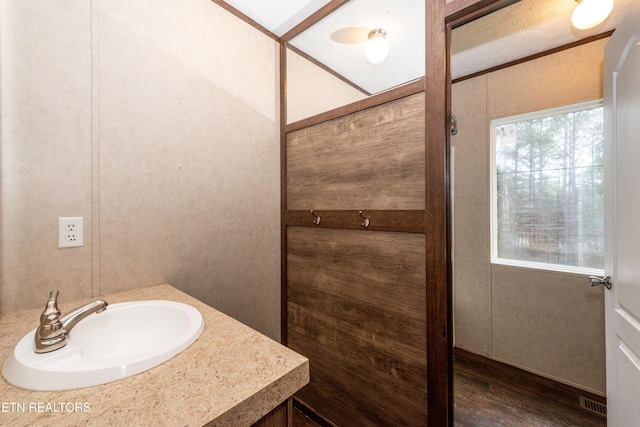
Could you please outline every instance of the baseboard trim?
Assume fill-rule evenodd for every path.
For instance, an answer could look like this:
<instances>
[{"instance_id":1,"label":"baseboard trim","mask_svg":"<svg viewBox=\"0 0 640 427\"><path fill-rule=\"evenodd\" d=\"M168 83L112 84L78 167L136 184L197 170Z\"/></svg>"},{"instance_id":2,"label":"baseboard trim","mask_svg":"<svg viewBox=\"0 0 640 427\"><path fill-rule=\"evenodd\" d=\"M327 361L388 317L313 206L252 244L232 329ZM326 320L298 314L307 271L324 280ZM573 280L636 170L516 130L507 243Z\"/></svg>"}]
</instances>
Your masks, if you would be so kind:
<instances>
[{"instance_id":1,"label":"baseboard trim","mask_svg":"<svg viewBox=\"0 0 640 427\"><path fill-rule=\"evenodd\" d=\"M294 409L297 409L310 419L321 427L337 427L337 426L322 416L317 413L312 407L305 403L295 396L293 398L293 403Z\"/></svg>"}]
</instances>

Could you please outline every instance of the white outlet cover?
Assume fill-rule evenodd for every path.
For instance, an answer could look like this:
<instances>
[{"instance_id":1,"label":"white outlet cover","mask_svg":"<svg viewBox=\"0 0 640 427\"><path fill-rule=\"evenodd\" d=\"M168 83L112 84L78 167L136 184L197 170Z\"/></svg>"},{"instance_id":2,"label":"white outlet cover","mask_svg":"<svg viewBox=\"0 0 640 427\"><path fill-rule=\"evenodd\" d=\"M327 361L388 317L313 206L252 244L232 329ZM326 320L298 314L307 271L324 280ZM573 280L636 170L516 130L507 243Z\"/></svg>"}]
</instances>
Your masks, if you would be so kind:
<instances>
[{"instance_id":1,"label":"white outlet cover","mask_svg":"<svg viewBox=\"0 0 640 427\"><path fill-rule=\"evenodd\" d=\"M58 217L58 248L83 247L83 217Z\"/></svg>"}]
</instances>

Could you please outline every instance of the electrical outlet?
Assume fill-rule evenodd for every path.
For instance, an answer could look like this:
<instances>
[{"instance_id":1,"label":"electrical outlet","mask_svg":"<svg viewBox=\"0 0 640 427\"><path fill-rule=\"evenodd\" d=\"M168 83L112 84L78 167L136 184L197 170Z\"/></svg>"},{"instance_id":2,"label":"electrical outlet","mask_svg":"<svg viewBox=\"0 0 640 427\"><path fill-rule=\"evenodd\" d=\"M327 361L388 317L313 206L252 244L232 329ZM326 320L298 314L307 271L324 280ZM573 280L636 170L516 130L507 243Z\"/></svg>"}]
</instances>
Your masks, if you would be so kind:
<instances>
[{"instance_id":1,"label":"electrical outlet","mask_svg":"<svg viewBox=\"0 0 640 427\"><path fill-rule=\"evenodd\" d=\"M83 217L58 217L58 248L79 247L83 246Z\"/></svg>"}]
</instances>

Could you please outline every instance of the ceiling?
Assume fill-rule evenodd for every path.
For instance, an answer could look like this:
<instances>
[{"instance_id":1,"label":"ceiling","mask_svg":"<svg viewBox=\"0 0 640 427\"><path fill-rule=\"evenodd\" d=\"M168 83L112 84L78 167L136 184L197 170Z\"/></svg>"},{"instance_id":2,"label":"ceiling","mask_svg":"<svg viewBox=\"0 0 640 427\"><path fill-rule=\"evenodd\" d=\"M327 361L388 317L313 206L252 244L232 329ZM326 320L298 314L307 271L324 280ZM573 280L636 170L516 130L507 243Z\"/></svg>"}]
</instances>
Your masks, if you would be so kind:
<instances>
[{"instance_id":1,"label":"ceiling","mask_svg":"<svg viewBox=\"0 0 640 427\"><path fill-rule=\"evenodd\" d=\"M243 0L223 0L228 4L243 14L247 16L277 36L280 37L314 13L325 5L329 3L329 0L273 0L269 1Z\"/></svg>"},{"instance_id":2,"label":"ceiling","mask_svg":"<svg viewBox=\"0 0 640 427\"><path fill-rule=\"evenodd\" d=\"M571 15L577 4L575 0L523 0L456 29L452 33L452 75L454 79L564 45L595 35L615 29L620 22L637 4L637 0L615 0L613 12L606 21L594 29L581 31L572 27L570 23Z\"/></svg>"},{"instance_id":3,"label":"ceiling","mask_svg":"<svg viewBox=\"0 0 640 427\"><path fill-rule=\"evenodd\" d=\"M377 93L424 76L425 52L425 11L424 0L352 0L289 42L297 48L370 94ZM371 64L366 60L365 53L369 31L378 28L384 29L389 43L389 54L386 60L379 64Z\"/></svg>"},{"instance_id":4,"label":"ceiling","mask_svg":"<svg viewBox=\"0 0 640 427\"><path fill-rule=\"evenodd\" d=\"M290 41L293 46L369 94L381 92L424 76L424 32L425 0L352 0ZM599 27L582 32L571 27L570 18L576 4L576 0L522 0L504 9L455 29L452 36L452 78L461 77L613 29L631 10L638 0L615 0L614 13ZM266 1L244 0L225 0L226 3L280 37L327 4L330 0L278 0ZM368 31L377 28L386 29L389 43L389 55L385 61L375 66L367 62L364 55Z\"/></svg>"}]
</instances>

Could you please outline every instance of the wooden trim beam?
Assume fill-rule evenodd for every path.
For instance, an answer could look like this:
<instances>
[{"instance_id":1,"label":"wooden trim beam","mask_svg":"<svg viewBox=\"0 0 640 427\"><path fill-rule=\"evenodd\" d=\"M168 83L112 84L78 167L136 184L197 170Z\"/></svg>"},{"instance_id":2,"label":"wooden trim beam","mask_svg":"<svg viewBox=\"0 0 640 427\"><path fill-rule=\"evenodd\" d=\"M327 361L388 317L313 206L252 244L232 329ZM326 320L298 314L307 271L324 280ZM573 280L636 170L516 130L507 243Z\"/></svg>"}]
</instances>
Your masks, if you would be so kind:
<instances>
[{"instance_id":1,"label":"wooden trim beam","mask_svg":"<svg viewBox=\"0 0 640 427\"><path fill-rule=\"evenodd\" d=\"M276 41L280 41L280 38L270 31L249 17L239 11L225 2L221 0L211 0L211 1L229 12L237 17L255 28L271 38Z\"/></svg>"},{"instance_id":2,"label":"wooden trim beam","mask_svg":"<svg viewBox=\"0 0 640 427\"><path fill-rule=\"evenodd\" d=\"M287 210L284 215L285 226L300 226L345 229L355 229L359 230L425 233L425 215L423 210L363 210L361 215L358 210L315 210L313 215L310 210ZM369 219L369 226L364 228L365 216ZM320 224L315 223L314 215L320 217Z\"/></svg>"},{"instance_id":3,"label":"wooden trim beam","mask_svg":"<svg viewBox=\"0 0 640 427\"><path fill-rule=\"evenodd\" d=\"M513 66L530 61L566 50L570 49L605 38L610 37L613 33L614 29L606 32L564 45L535 54L516 60L503 64L465 76L457 78L452 81L453 84L466 80Z\"/></svg>"},{"instance_id":4,"label":"wooden trim beam","mask_svg":"<svg viewBox=\"0 0 640 427\"><path fill-rule=\"evenodd\" d=\"M310 56L290 43L287 43L287 48L294 52L328 73L332 75L346 84L361 92L367 96L371 96L371 93L360 87L354 83L343 76L339 74L321 62Z\"/></svg>"},{"instance_id":5,"label":"wooden trim beam","mask_svg":"<svg viewBox=\"0 0 640 427\"><path fill-rule=\"evenodd\" d=\"M334 424L319 414L310 406L306 403L302 401L296 396L291 399L293 399L293 406L301 412L320 427L336 427Z\"/></svg>"},{"instance_id":6,"label":"wooden trim beam","mask_svg":"<svg viewBox=\"0 0 640 427\"><path fill-rule=\"evenodd\" d=\"M415 81L390 90L350 104L292 123L286 125L285 132L292 132L298 130L344 116L389 102L393 101L425 91L425 79L422 78Z\"/></svg>"},{"instance_id":7,"label":"wooden trim beam","mask_svg":"<svg viewBox=\"0 0 640 427\"><path fill-rule=\"evenodd\" d=\"M282 36L280 40L287 42L294 38L336 10L349 2L349 0L331 0L331 1Z\"/></svg>"},{"instance_id":8,"label":"wooden trim beam","mask_svg":"<svg viewBox=\"0 0 640 427\"><path fill-rule=\"evenodd\" d=\"M449 186L449 162L450 106L448 102L448 89L450 85L450 78L448 72L448 54L445 21L445 5L442 1L429 1L425 2L426 54L425 76L429 76L425 90L425 209L426 260L427 370L427 392L428 426L453 426L453 371L452 354L453 350L451 317L452 313L451 282L452 271L451 256L451 236Z\"/></svg>"},{"instance_id":9,"label":"wooden trim beam","mask_svg":"<svg viewBox=\"0 0 640 427\"><path fill-rule=\"evenodd\" d=\"M445 5L445 19L447 23L452 23L454 28L465 23L472 21L501 8L511 5L520 1L521 0L456 0Z\"/></svg>"},{"instance_id":10,"label":"wooden trim beam","mask_svg":"<svg viewBox=\"0 0 640 427\"><path fill-rule=\"evenodd\" d=\"M479 0L454 0L445 4L445 17L448 17L463 13L463 11L468 11L476 9L482 7Z\"/></svg>"},{"instance_id":11,"label":"wooden trim beam","mask_svg":"<svg viewBox=\"0 0 640 427\"><path fill-rule=\"evenodd\" d=\"M286 73L287 66L286 61L286 42L280 42L279 57L279 62L280 68L279 72L280 86L279 99L280 109L280 121L279 125L280 135L280 203L281 229L280 247L281 257L281 304L280 308L281 314L281 344L287 345L288 328L287 327L287 266L286 262L287 256L287 238L286 225L284 219L284 213L287 209L287 201L286 194L287 190L286 171L285 165L287 160L286 155L286 137L285 130L287 118L286 81L287 76Z\"/></svg>"}]
</instances>

